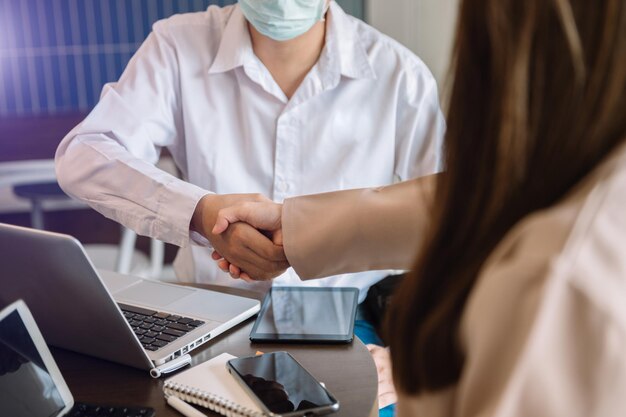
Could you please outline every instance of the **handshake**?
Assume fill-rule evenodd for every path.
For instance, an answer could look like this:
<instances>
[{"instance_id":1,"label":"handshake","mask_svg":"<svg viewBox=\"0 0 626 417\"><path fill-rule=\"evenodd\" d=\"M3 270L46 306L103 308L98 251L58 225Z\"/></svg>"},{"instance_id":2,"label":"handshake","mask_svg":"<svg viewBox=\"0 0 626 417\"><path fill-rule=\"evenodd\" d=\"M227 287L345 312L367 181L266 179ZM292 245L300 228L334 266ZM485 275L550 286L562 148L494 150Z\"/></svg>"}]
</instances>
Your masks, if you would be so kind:
<instances>
[{"instance_id":1,"label":"handshake","mask_svg":"<svg viewBox=\"0 0 626 417\"><path fill-rule=\"evenodd\" d=\"M260 194L232 194L222 195L210 194L203 197L196 207L191 223L192 229L207 238L215 249L212 256L221 270L229 273L234 278L239 278L249 282L273 279L284 272L289 266L283 247L282 224L282 204L275 203Z\"/></svg>"}]
</instances>

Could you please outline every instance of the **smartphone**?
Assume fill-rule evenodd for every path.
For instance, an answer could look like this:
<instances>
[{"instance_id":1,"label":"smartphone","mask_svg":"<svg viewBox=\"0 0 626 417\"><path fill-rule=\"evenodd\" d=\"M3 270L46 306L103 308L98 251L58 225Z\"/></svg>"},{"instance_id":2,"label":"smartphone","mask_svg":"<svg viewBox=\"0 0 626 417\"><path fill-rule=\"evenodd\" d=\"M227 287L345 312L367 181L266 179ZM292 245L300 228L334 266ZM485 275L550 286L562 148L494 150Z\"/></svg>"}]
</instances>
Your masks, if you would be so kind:
<instances>
[{"instance_id":1,"label":"smartphone","mask_svg":"<svg viewBox=\"0 0 626 417\"><path fill-rule=\"evenodd\" d=\"M256 356L231 359L227 363L227 369L269 416L292 417L322 415L336 412L339 408L339 403L320 382L315 379L312 375L287 352L274 352Z\"/></svg>"}]
</instances>

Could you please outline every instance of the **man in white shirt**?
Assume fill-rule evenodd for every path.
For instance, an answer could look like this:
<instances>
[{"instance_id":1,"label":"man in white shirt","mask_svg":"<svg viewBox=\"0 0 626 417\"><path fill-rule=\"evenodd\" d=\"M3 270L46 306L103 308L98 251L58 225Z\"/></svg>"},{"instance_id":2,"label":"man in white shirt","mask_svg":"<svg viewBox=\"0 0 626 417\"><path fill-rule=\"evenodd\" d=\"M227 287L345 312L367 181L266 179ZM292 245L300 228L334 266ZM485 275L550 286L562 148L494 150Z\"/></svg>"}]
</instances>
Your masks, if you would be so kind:
<instances>
[{"instance_id":1,"label":"man in white shirt","mask_svg":"<svg viewBox=\"0 0 626 417\"><path fill-rule=\"evenodd\" d=\"M235 196L231 193L261 193L280 203L285 197L343 189L376 186L438 172L444 122L439 107L436 83L426 66L409 50L360 21L345 14L338 4L323 0L304 2L265 2L242 0L234 6L210 7L204 12L179 15L158 22L117 83L104 87L101 100L87 118L64 138L57 151L56 159L58 180L64 190L111 218L140 233L181 247L175 265L179 280L245 286L253 285L231 278L216 266L210 255L214 249L235 265L247 266L238 262L236 233L252 235L266 240L266 250L255 255L266 260L267 268L286 268L282 251L273 250L272 242L246 224L233 225L234 235L224 237L210 234L217 210L249 196ZM303 283L291 269L273 281L275 285L359 286L362 302L369 287L390 273L383 271L349 274ZM178 179L154 167L162 148L168 148L185 180ZM268 4L279 11L263 10Z\"/></svg>"}]
</instances>

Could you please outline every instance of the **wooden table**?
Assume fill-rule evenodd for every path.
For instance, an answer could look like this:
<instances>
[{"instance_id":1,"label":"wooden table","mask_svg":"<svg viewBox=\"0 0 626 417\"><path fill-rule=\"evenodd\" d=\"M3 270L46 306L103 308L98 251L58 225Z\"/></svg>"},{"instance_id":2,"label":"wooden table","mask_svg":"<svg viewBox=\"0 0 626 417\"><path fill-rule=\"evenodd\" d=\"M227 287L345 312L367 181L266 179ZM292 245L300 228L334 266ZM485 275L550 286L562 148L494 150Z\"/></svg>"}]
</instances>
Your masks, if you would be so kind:
<instances>
[{"instance_id":1,"label":"wooden table","mask_svg":"<svg viewBox=\"0 0 626 417\"><path fill-rule=\"evenodd\" d=\"M350 345L265 344L251 343L248 338L255 319L250 319L218 337L192 353L192 367L224 352L239 356L254 355L256 351L270 352L283 350L288 351L319 380L325 383L330 392L340 401L340 410L332 416L373 417L378 415L377 398L377 376L375 366L371 356L361 341L357 337ZM155 409L157 417L181 417L179 413L167 405L163 396L163 378L157 380L150 377L147 371L143 371L60 349L53 349L53 354L76 401L107 405L130 405L149 406ZM260 298L260 294L234 289L204 285L199 287L218 289L225 292ZM210 416L218 416L205 409L201 410Z\"/></svg>"}]
</instances>

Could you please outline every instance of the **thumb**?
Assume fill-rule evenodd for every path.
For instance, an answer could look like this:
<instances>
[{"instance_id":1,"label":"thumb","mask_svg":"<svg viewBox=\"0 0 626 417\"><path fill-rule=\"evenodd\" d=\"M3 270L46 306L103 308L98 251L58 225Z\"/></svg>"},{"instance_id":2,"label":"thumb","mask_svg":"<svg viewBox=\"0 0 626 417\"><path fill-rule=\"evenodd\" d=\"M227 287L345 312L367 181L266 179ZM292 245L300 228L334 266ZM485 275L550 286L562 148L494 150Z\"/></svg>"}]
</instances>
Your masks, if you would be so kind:
<instances>
[{"instance_id":1,"label":"thumb","mask_svg":"<svg viewBox=\"0 0 626 417\"><path fill-rule=\"evenodd\" d=\"M245 222L249 224L253 227L262 230L271 231L275 231L280 228L281 221L282 205L275 203L247 202L221 209L218 213L216 223L212 232L215 234L219 234L225 231L230 224L238 222Z\"/></svg>"},{"instance_id":2,"label":"thumb","mask_svg":"<svg viewBox=\"0 0 626 417\"><path fill-rule=\"evenodd\" d=\"M228 228L230 224L235 223L239 221L243 221L245 216L245 209L241 206L233 206L219 210L214 228L212 230L212 234L221 234Z\"/></svg>"}]
</instances>

